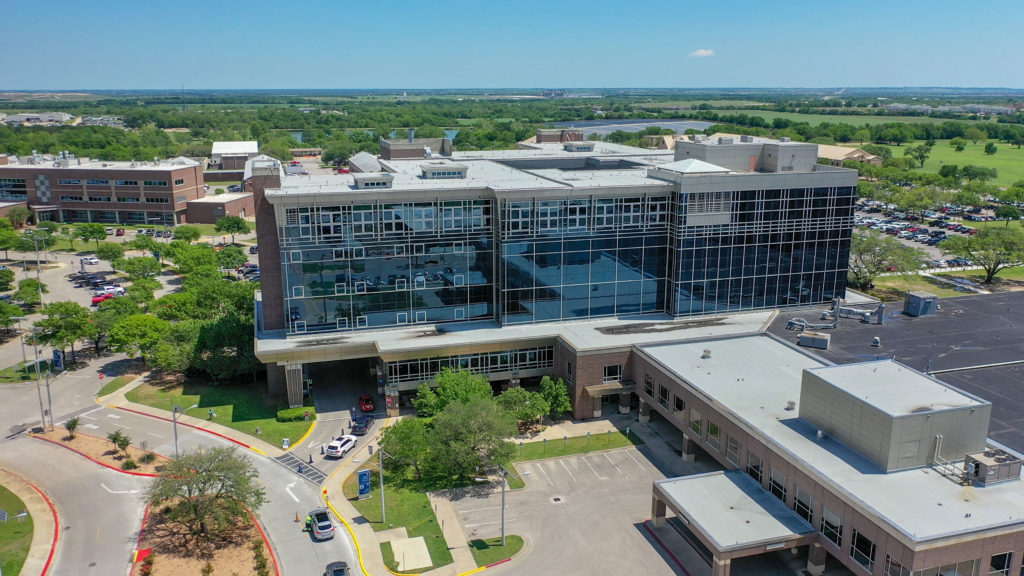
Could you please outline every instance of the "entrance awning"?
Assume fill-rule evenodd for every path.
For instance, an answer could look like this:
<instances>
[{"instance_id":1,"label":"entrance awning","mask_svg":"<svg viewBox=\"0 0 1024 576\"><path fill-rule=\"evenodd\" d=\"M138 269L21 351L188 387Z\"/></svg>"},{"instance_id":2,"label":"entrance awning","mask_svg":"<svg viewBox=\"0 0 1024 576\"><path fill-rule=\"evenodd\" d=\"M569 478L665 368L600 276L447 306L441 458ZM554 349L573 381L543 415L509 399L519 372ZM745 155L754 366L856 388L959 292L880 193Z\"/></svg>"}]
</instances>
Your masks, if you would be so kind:
<instances>
[{"instance_id":1,"label":"entrance awning","mask_svg":"<svg viewBox=\"0 0 1024 576\"><path fill-rule=\"evenodd\" d=\"M755 555L774 550L799 546L812 542L817 537L814 528L776 497L761 487L753 478L738 469L661 480L654 482L654 497L666 504L712 552L716 558L736 558Z\"/></svg>"},{"instance_id":2,"label":"entrance awning","mask_svg":"<svg viewBox=\"0 0 1024 576\"><path fill-rule=\"evenodd\" d=\"M618 381L592 385L583 388L591 397L596 398L607 395L631 392L635 391L635 383L628 381Z\"/></svg>"}]
</instances>

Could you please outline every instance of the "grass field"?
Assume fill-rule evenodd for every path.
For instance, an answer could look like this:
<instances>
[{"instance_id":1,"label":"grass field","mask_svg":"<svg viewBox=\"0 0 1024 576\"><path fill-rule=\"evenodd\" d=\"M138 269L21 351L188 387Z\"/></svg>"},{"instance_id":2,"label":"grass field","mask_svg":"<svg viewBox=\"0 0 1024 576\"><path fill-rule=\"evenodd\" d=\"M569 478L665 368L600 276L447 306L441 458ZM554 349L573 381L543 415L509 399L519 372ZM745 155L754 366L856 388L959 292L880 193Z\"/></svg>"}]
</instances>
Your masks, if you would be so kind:
<instances>
[{"instance_id":1,"label":"grass field","mask_svg":"<svg viewBox=\"0 0 1024 576\"><path fill-rule=\"evenodd\" d=\"M975 165L994 168L998 170L998 177L992 183L1002 186L1008 186L1019 180L1024 179L1024 148L1018 148L993 140L997 147L997 153L991 156L984 154L985 141L977 144L969 143L963 152L958 152L950 145L948 140L938 140L924 166L921 170L932 173L937 173L943 165L952 164L961 166L966 165ZM888 146L893 152L893 157L902 157L905 149L909 146L920 145L922 141L912 143L901 146Z\"/></svg>"},{"instance_id":2,"label":"grass field","mask_svg":"<svg viewBox=\"0 0 1024 576\"><path fill-rule=\"evenodd\" d=\"M27 372L24 368L21 362L0 370L0 383L18 383L32 381L36 380L36 373L34 365L30 363ZM48 362L41 362L40 369L40 373L43 374L48 370Z\"/></svg>"},{"instance_id":3,"label":"grass field","mask_svg":"<svg viewBox=\"0 0 1024 576\"><path fill-rule=\"evenodd\" d=\"M97 396L101 397L113 393L126 385L135 379L138 375L123 375L108 380L97 393Z\"/></svg>"},{"instance_id":4,"label":"grass field","mask_svg":"<svg viewBox=\"0 0 1024 576\"><path fill-rule=\"evenodd\" d=\"M9 518L7 522L0 524L0 573L14 575L19 574L30 549L33 531L33 521L31 516L24 517L24 521L14 520L15 516L26 509L24 503L14 494L0 485L0 508L8 512Z\"/></svg>"},{"instance_id":5,"label":"grass field","mask_svg":"<svg viewBox=\"0 0 1024 576\"><path fill-rule=\"evenodd\" d=\"M470 550L478 567L482 567L492 563L512 557L522 549L524 542L520 536L507 534L505 545L502 546L500 537L485 539L478 539L470 541Z\"/></svg>"},{"instance_id":6,"label":"grass field","mask_svg":"<svg viewBox=\"0 0 1024 576\"><path fill-rule=\"evenodd\" d=\"M875 287L868 293L885 301L902 301L908 291L923 291L932 293L941 298L946 297L967 295L974 293L965 289L959 290L949 285L924 276L914 275L906 276L883 276L875 279Z\"/></svg>"},{"instance_id":7,"label":"grass field","mask_svg":"<svg viewBox=\"0 0 1024 576\"><path fill-rule=\"evenodd\" d=\"M380 502L379 477L376 469L371 469L371 492L369 498L361 500L355 499L358 493L358 481L356 472L352 474L343 482L343 493L370 524L374 531L388 530L393 526L405 527L409 538L422 536L430 554L432 567L419 569L415 572L424 572L453 562L448 546L425 492L407 486L402 482L392 482L385 476L386 503L387 524L382 523ZM389 543L383 543L381 548L385 563L390 570L396 570L395 559ZM360 469L370 468L365 463Z\"/></svg>"},{"instance_id":8,"label":"grass field","mask_svg":"<svg viewBox=\"0 0 1024 576\"><path fill-rule=\"evenodd\" d=\"M770 122L776 118L784 118L799 122L806 122L813 125L824 123L843 123L861 127L865 125L875 125L895 122L914 123L943 123L950 119L910 116L835 115L823 114L809 114L790 112L779 112L751 109L747 110L715 110L722 115L745 114L751 116L758 116ZM985 121L971 121L963 120L962 122L975 123L985 123Z\"/></svg>"},{"instance_id":9,"label":"grass field","mask_svg":"<svg viewBox=\"0 0 1024 576\"><path fill-rule=\"evenodd\" d=\"M265 393L250 386L213 385L206 383L189 380L184 383L161 384L154 382L144 383L126 394L127 400L172 412L174 405L186 407L198 404L189 414L195 417L206 419L211 408L216 415L214 422L259 438L271 444L280 446L283 438L288 438L293 442L302 437L310 426L311 422L278 422L276 418L277 410L287 407L287 403L269 399ZM255 433L260 427L260 434Z\"/></svg>"}]
</instances>

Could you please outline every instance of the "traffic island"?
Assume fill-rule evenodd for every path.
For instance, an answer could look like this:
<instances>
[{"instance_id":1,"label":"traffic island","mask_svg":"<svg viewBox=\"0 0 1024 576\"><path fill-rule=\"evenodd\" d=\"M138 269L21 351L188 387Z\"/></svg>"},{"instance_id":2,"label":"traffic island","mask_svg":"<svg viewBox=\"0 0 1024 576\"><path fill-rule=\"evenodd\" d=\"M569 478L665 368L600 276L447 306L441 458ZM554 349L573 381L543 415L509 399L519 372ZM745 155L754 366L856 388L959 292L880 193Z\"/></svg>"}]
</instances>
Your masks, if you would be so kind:
<instances>
[{"instance_id":1,"label":"traffic island","mask_svg":"<svg viewBox=\"0 0 1024 576\"><path fill-rule=\"evenodd\" d=\"M509 561L521 551L524 545L524 539L517 535L507 535L503 546L501 537L471 540L469 544L469 548L478 567L491 567Z\"/></svg>"},{"instance_id":2,"label":"traffic island","mask_svg":"<svg viewBox=\"0 0 1024 576\"><path fill-rule=\"evenodd\" d=\"M31 434L34 438L58 445L76 453L100 465L127 474L155 477L170 460L164 456L130 445L131 439L122 433L114 438L102 438L78 432L72 436L62 429Z\"/></svg>"}]
</instances>

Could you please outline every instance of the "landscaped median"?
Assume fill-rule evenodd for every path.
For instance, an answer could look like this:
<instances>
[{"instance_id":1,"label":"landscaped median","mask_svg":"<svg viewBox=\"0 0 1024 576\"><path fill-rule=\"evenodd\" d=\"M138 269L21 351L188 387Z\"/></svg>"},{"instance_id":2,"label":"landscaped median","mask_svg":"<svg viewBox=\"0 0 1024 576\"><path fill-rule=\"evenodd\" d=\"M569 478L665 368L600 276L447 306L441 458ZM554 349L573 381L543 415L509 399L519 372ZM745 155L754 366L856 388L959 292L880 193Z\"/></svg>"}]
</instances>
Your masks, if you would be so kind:
<instances>
[{"instance_id":1,"label":"landscaped median","mask_svg":"<svg viewBox=\"0 0 1024 576\"><path fill-rule=\"evenodd\" d=\"M165 457L130 445L131 439L121 432L115 437L102 438L81 433L71 435L60 429L33 434L33 437L64 447L102 466L128 474L155 477L169 460ZM118 441L125 447L120 448Z\"/></svg>"},{"instance_id":2,"label":"landscaped median","mask_svg":"<svg viewBox=\"0 0 1024 576\"><path fill-rule=\"evenodd\" d=\"M207 420L255 437L275 446L281 446L283 438L289 438L292 443L304 436L313 424L315 412L312 406L301 408L303 415L294 420L286 414L282 419L278 420L278 411L289 409L285 402L267 397L265 391L253 387L223 384L217 385L203 380L172 375L148 380L124 394L129 401L167 411L170 415L175 405L186 409L195 406L186 412L191 416ZM304 414L307 410L310 414L310 421L305 421Z\"/></svg>"},{"instance_id":3,"label":"landscaped median","mask_svg":"<svg viewBox=\"0 0 1024 576\"><path fill-rule=\"evenodd\" d=\"M33 534L33 518L29 515L15 521L14 517L26 509L24 502L11 491L0 485L0 509L7 511L9 515L8 521L0 524L0 574L19 574L30 550Z\"/></svg>"},{"instance_id":4,"label":"landscaped median","mask_svg":"<svg viewBox=\"0 0 1024 576\"><path fill-rule=\"evenodd\" d=\"M360 469L370 469L371 489L369 498L358 499L358 472L353 473L344 480L342 487L344 495L376 532L399 529L404 529L406 538L422 537L430 555L431 565L417 568L414 572L424 572L453 562L449 547L455 544L446 542L426 491L457 487L437 485L414 479L413 473L401 474L397 471L386 470L384 482L387 523L381 523L381 504L379 470L375 461L361 464ZM605 433L521 443L517 444L513 460L507 467L515 475L514 463L620 448L644 443L635 434L611 429ZM506 535L506 543L503 547L499 538L470 541L468 545L478 567L485 567L508 559L516 555L523 547L523 538L516 535ZM401 575L390 540L380 543L383 560L388 569ZM510 489L522 488L526 484L518 477L509 474L507 478Z\"/></svg>"}]
</instances>

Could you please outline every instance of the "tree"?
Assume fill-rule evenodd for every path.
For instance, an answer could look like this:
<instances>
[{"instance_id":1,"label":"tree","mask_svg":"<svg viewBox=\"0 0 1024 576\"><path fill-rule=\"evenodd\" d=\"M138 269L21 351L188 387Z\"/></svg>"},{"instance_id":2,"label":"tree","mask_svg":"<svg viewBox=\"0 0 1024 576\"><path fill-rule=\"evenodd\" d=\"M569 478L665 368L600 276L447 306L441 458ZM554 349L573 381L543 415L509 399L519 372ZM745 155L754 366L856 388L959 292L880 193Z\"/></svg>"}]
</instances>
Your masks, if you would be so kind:
<instances>
[{"instance_id":1,"label":"tree","mask_svg":"<svg viewBox=\"0 0 1024 576\"><path fill-rule=\"evenodd\" d=\"M87 308L71 301L52 302L43 307L42 312L46 317L34 323L39 330L37 336L40 341L62 350L70 346L71 351L72 363L75 363L75 342L90 338L95 329L91 321L91 313Z\"/></svg>"},{"instance_id":2,"label":"tree","mask_svg":"<svg viewBox=\"0 0 1024 576\"><path fill-rule=\"evenodd\" d=\"M447 405L456 402L467 402L475 398L489 399L493 398L493 391L485 376L475 374L468 370L462 368L455 370L449 367L444 367L441 372L437 374L435 379L437 383L436 390L430 393L435 395L436 399L421 389L413 403L417 410L417 414L421 416L428 416L436 414L444 410Z\"/></svg>"},{"instance_id":3,"label":"tree","mask_svg":"<svg viewBox=\"0 0 1024 576\"><path fill-rule=\"evenodd\" d=\"M15 278L14 271L8 268L3 268L5 269L0 270L0 291L5 291L10 290L14 282Z\"/></svg>"},{"instance_id":4,"label":"tree","mask_svg":"<svg viewBox=\"0 0 1024 576\"><path fill-rule=\"evenodd\" d=\"M528 429L542 417L550 411L550 406L540 393L528 391L521 387L512 387L504 391L496 398L496 402L513 416L517 421L520 431Z\"/></svg>"},{"instance_id":5,"label":"tree","mask_svg":"<svg viewBox=\"0 0 1024 576\"><path fill-rule=\"evenodd\" d=\"M200 227L188 225L181 225L174 229L174 238L189 243L193 242L201 237L201 232Z\"/></svg>"},{"instance_id":6,"label":"tree","mask_svg":"<svg viewBox=\"0 0 1024 576\"><path fill-rule=\"evenodd\" d=\"M553 381L549 376L545 376L541 379L540 386L540 393L548 403L550 408L549 415L553 420L559 419L565 414L570 412L572 408L571 402L565 382L560 377L557 381Z\"/></svg>"},{"instance_id":7,"label":"tree","mask_svg":"<svg viewBox=\"0 0 1024 576\"><path fill-rule=\"evenodd\" d=\"M145 314L136 314L119 319L110 329L108 336L109 345L114 351L125 353L132 357L139 355L146 357L156 345L164 334L171 328L167 321Z\"/></svg>"},{"instance_id":8,"label":"tree","mask_svg":"<svg viewBox=\"0 0 1024 576\"><path fill-rule=\"evenodd\" d=\"M79 417L72 417L64 422L64 426L67 431L69 435L69 439L73 440L75 437L75 433L78 427L80 422Z\"/></svg>"},{"instance_id":9,"label":"tree","mask_svg":"<svg viewBox=\"0 0 1024 576\"><path fill-rule=\"evenodd\" d=\"M84 241L95 240L97 251L99 248L99 241L105 239L107 235L103 224L95 223L85 223L77 226L75 234Z\"/></svg>"},{"instance_id":10,"label":"tree","mask_svg":"<svg viewBox=\"0 0 1024 576\"><path fill-rule=\"evenodd\" d=\"M964 131L964 137L969 140L976 145L980 141L984 140L988 138L988 134L986 132L975 126L971 126Z\"/></svg>"},{"instance_id":11,"label":"tree","mask_svg":"<svg viewBox=\"0 0 1024 576\"><path fill-rule=\"evenodd\" d=\"M949 141L950 146L953 147L956 152L962 152L966 149L967 143L968 143L966 139L957 137L959 138L954 138Z\"/></svg>"},{"instance_id":12,"label":"tree","mask_svg":"<svg viewBox=\"0 0 1024 576\"><path fill-rule=\"evenodd\" d=\"M124 272L132 281L142 278L151 278L157 275L161 272L162 268L156 258L150 257L135 257L133 258L115 260L112 264L113 269Z\"/></svg>"},{"instance_id":13,"label":"tree","mask_svg":"<svg viewBox=\"0 0 1024 576\"><path fill-rule=\"evenodd\" d=\"M109 242L105 242L101 243L97 243L96 256L101 260L112 263L115 261L124 257L124 248L121 244Z\"/></svg>"},{"instance_id":14,"label":"tree","mask_svg":"<svg viewBox=\"0 0 1024 576\"><path fill-rule=\"evenodd\" d=\"M14 228L20 228L24 226L31 214L30 210L27 207L18 205L11 208L8 212L6 216Z\"/></svg>"},{"instance_id":15,"label":"tree","mask_svg":"<svg viewBox=\"0 0 1024 576\"><path fill-rule=\"evenodd\" d=\"M960 170L958 165L950 164L946 164L941 167L940 166L939 175L944 178L948 178L959 182L960 178Z\"/></svg>"},{"instance_id":16,"label":"tree","mask_svg":"<svg viewBox=\"0 0 1024 576\"><path fill-rule=\"evenodd\" d=\"M14 318L22 317L25 314L21 307L10 303L0 301L0 326L5 330L9 331L12 326L18 321Z\"/></svg>"},{"instance_id":17,"label":"tree","mask_svg":"<svg viewBox=\"0 0 1024 576\"><path fill-rule=\"evenodd\" d=\"M200 245L180 244L172 248L170 257L181 274L186 275L190 275L198 271L203 268L208 268L216 271L217 265L217 260L216 253L213 248L207 245Z\"/></svg>"},{"instance_id":18,"label":"tree","mask_svg":"<svg viewBox=\"0 0 1024 576\"><path fill-rule=\"evenodd\" d=\"M248 458L239 455L234 448L216 447L192 452L183 452L173 461L166 465L158 478L149 486L146 497L152 506L169 506L169 520L183 524L189 528L191 534L210 539L233 527L238 520L248 521L249 509L256 511L266 500L266 494L258 480L258 472Z\"/></svg>"},{"instance_id":19,"label":"tree","mask_svg":"<svg viewBox=\"0 0 1024 576\"><path fill-rule=\"evenodd\" d=\"M199 346L199 340L204 321L200 320L186 320L171 324L170 329L161 338L153 350L150 360L152 364L166 371L185 372L193 368L196 362L196 353Z\"/></svg>"},{"instance_id":20,"label":"tree","mask_svg":"<svg viewBox=\"0 0 1024 576\"><path fill-rule=\"evenodd\" d=\"M422 418L404 418L383 429L379 442L380 446L391 458L385 460L386 467L393 467L397 470L404 471L411 467L417 479L422 479L424 463L430 459L430 431Z\"/></svg>"},{"instance_id":21,"label":"tree","mask_svg":"<svg viewBox=\"0 0 1024 576\"><path fill-rule=\"evenodd\" d=\"M197 368L203 370L213 381L229 381L246 375L255 377L262 365L255 355L253 340L254 325L251 315L244 317L230 312L203 324L200 330L198 345L196 352Z\"/></svg>"},{"instance_id":22,"label":"tree","mask_svg":"<svg viewBox=\"0 0 1024 576\"><path fill-rule=\"evenodd\" d=\"M123 433L121 429L119 429L107 434L106 438L111 442L115 449L126 450L128 445L130 445L130 437L128 437ZM128 438L128 443L124 444L125 438ZM120 448L123 444L126 448Z\"/></svg>"},{"instance_id":23,"label":"tree","mask_svg":"<svg viewBox=\"0 0 1024 576\"><path fill-rule=\"evenodd\" d=\"M984 148L984 153L987 155L992 155L996 154L997 150L996 144L992 142L987 142Z\"/></svg>"},{"instance_id":24,"label":"tree","mask_svg":"<svg viewBox=\"0 0 1024 576\"><path fill-rule=\"evenodd\" d=\"M926 255L922 250L902 244L894 237L870 231L865 233L854 233L851 242L849 273L849 281L852 286L861 289L867 289L871 287L875 278L891 267L897 272L918 270Z\"/></svg>"},{"instance_id":25,"label":"tree","mask_svg":"<svg viewBox=\"0 0 1024 576\"><path fill-rule=\"evenodd\" d=\"M967 180L976 180L985 181L995 179L998 175L996 168L991 168L973 165L966 165L961 168L961 176Z\"/></svg>"},{"instance_id":26,"label":"tree","mask_svg":"<svg viewBox=\"0 0 1024 576\"><path fill-rule=\"evenodd\" d=\"M140 303L151 302L154 298L154 292L162 287L161 283L157 279L143 277L134 279L128 293L129 297L134 301Z\"/></svg>"},{"instance_id":27,"label":"tree","mask_svg":"<svg viewBox=\"0 0 1024 576\"><path fill-rule=\"evenodd\" d=\"M422 383L417 389L417 394L412 403L416 410L418 418L429 418L434 416L439 413L441 409L439 397L430 385L426 383Z\"/></svg>"},{"instance_id":28,"label":"tree","mask_svg":"<svg viewBox=\"0 0 1024 576\"><path fill-rule=\"evenodd\" d=\"M138 236L128 244L132 247L132 248L153 254L161 251L164 245L158 242L153 238L147 235Z\"/></svg>"},{"instance_id":29,"label":"tree","mask_svg":"<svg viewBox=\"0 0 1024 576\"><path fill-rule=\"evenodd\" d=\"M931 147L926 145L921 145L910 147L904 150L904 155L912 158L915 160L923 167L931 151Z\"/></svg>"},{"instance_id":30,"label":"tree","mask_svg":"<svg viewBox=\"0 0 1024 576\"><path fill-rule=\"evenodd\" d=\"M247 257L244 251L238 246L231 245L223 248L217 252L216 257L218 266L223 269L234 269L241 266L247 262Z\"/></svg>"},{"instance_id":31,"label":"tree","mask_svg":"<svg viewBox=\"0 0 1024 576\"><path fill-rule=\"evenodd\" d=\"M470 477L481 467L492 467L509 460L514 453L515 445L505 440L516 433L515 418L492 400L476 397L467 402L457 401L450 404L431 422L433 427L430 469L439 477Z\"/></svg>"},{"instance_id":32,"label":"tree","mask_svg":"<svg viewBox=\"0 0 1024 576\"><path fill-rule=\"evenodd\" d=\"M227 233L232 235L232 245L235 241L235 234L246 234L250 232L250 228L248 222L243 218L239 216L226 216L217 220L215 224L215 230L220 233Z\"/></svg>"},{"instance_id":33,"label":"tree","mask_svg":"<svg viewBox=\"0 0 1024 576\"><path fill-rule=\"evenodd\" d=\"M942 249L946 252L971 259L975 264L981 266L986 272L984 283L990 284L998 273L1005 269L1021 266L1024 262L1024 229L1017 227L1006 227L1002 229L990 227L980 229L976 235L952 237L942 244Z\"/></svg>"},{"instance_id":34,"label":"tree","mask_svg":"<svg viewBox=\"0 0 1024 576\"><path fill-rule=\"evenodd\" d=\"M1010 205L1000 205L995 211L995 216L997 220L1006 220L1006 226L1007 228L1011 220L1015 221L1020 220L1022 214L1020 210L1014 206Z\"/></svg>"},{"instance_id":35,"label":"tree","mask_svg":"<svg viewBox=\"0 0 1024 576\"><path fill-rule=\"evenodd\" d=\"M0 227L0 247L4 252L4 258L9 259L8 251L14 248L20 236L14 229L6 218L0 218L0 222L6 224L6 227Z\"/></svg>"},{"instance_id":36,"label":"tree","mask_svg":"<svg viewBox=\"0 0 1024 576\"><path fill-rule=\"evenodd\" d=\"M28 306L34 306L41 303L41 293L48 293L49 291L45 284L39 282L35 279L29 278L18 281L18 288L12 296L12 300L16 300L21 302Z\"/></svg>"}]
</instances>

